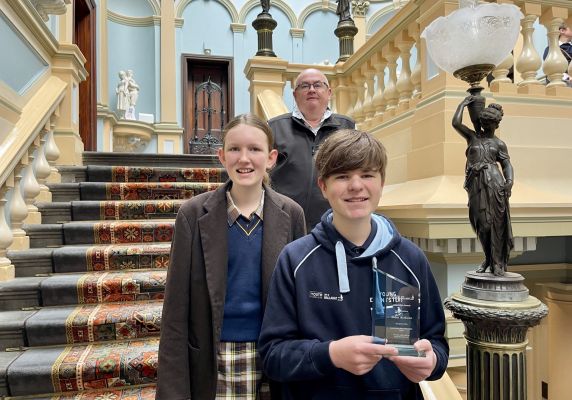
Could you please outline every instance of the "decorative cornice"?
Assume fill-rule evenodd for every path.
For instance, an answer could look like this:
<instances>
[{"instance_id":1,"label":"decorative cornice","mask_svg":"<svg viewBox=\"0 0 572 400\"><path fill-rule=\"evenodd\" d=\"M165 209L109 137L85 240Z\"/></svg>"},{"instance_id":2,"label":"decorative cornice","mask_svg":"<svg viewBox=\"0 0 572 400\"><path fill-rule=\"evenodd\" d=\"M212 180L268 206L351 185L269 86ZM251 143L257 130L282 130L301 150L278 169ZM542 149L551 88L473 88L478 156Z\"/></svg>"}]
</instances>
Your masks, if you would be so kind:
<instances>
[{"instance_id":1,"label":"decorative cornice","mask_svg":"<svg viewBox=\"0 0 572 400\"><path fill-rule=\"evenodd\" d=\"M231 23L230 26L233 33L244 33L246 30L247 25L246 24L236 23Z\"/></svg>"},{"instance_id":2,"label":"decorative cornice","mask_svg":"<svg viewBox=\"0 0 572 400\"><path fill-rule=\"evenodd\" d=\"M303 38L305 33L305 29L296 28L292 28L291 27L290 32L291 37L296 38Z\"/></svg>"},{"instance_id":3,"label":"decorative cornice","mask_svg":"<svg viewBox=\"0 0 572 400\"><path fill-rule=\"evenodd\" d=\"M67 13L67 8L66 3L70 5L70 0L30 0L32 4L45 23L49 20L49 14L57 15L61 15Z\"/></svg>"},{"instance_id":4,"label":"decorative cornice","mask_svg":"<svg viewBox=\"0 0 572 400\"><path fill-rule=\"evenodd\" d=\"M152 26L161 24L161 16L136 17L127 16L120 14L116 13L110 10L107 10L107 18L108 20L119 24L128 26L141 27Z\"/></svg>"},{"instance_id":5,"label":"decorative cornice","mask_svg":"<svg viewBox=\"0 0 572 400\"><path fill-rule=\"evenodd\" d=\"M468 255L478 253L482 253L482 248L480 242L475 238L459 238L437 239L433 239L409 237L409 239L424 251L430 253L453 254L464 254ZM536 250L537 237L514 237L514 247L513 251L518 253L526 251L532 251Z\"/></svg>"},{"instance_id":6,"label":"decorative cornice","mask_svg":"<svg viewBox=\"0 0 572 400\"><path fill-rule=\"evenodd\" d=\"M84 66L86 60L85 58L79 49L76 44L70 44L60 43L58 51L54 56L52 70L55 72L62 72L71 70L73 75L77 82L80 82L86 79L88 73Z\"/></svg>"}]
</instances>

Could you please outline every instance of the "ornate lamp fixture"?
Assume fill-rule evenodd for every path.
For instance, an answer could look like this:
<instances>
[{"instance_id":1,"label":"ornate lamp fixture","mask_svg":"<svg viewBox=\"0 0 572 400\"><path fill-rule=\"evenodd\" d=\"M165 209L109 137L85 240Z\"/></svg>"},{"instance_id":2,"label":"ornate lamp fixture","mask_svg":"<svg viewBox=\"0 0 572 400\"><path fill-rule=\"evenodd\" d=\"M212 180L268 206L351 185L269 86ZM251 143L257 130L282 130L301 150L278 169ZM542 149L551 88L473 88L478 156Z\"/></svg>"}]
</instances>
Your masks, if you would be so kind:
<instances>
[{"instance_id":1,"label":"ornate lamp fixture","mask_svg":"<svg viewBox=\"0 0 572 400\"><path fill-rule=\"evenodd\" d=\"M467 82L473 87L477 87L482 79L492 72L495 66L501 63L515 46L520 30L520 21L523 17L521 11L515 5L487 3L476 6L477 0L460 0L460 9L444 17L440 17L431 23L423 32L421 37L426 39L427 49L433 60L440 68Z\"/></svg>"},{"instance_id":2,"label":"ornate lamp fixture","mask_svg":"<svg viewBox=\"0 0 572 400\"><path fill-rule=\"evenodd\" d=\"M460 8L447 16L436 19L420 35L426 40L427 49L433 60L440 68L469 84L469 95L459 105L453 119L453 127L467 142L465 177L465 188L469 195L469 220L483 248L485 259L477 271L467 273L460 291L445 300L445 306L464 323L467 342L467 394L469 400L485 400L496 398L526 400L526 374L525 351L527 343L526 335L528 328L537 325L547 314L547 307L535 297L530 296L521 275L506 271L513 240L509 204L514 175L506 144L494 134L504 116L500 104L491 104L485 108L485 99L481 94L480 82L502 62L513 48L519 35L521 12L515 5L486 3L477 6L477 0L460 0ZM464 108L467 107L474 130L462 123Z\"/></svg>"}]
</instances>

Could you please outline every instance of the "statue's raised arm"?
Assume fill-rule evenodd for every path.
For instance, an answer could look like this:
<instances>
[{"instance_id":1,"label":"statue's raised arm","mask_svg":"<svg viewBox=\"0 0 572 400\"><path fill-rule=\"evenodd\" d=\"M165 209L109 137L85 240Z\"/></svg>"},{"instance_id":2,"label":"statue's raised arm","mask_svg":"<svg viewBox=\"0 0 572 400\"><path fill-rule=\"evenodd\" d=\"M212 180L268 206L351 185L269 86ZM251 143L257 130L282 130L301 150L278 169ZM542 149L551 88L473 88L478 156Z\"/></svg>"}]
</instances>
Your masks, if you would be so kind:
<instances>
[{"instance_id":1,"label":"statue's raised arm","mask_svg":"<svg viewBox=\"0 0 572 400\"><path fill-rule=\"evenodd\" d=\"M462 136L469 142L476 133L477 132L472 130L462 123L463 115L465 108L476 101L475 96L469 95L459 104L455 113L452 120L452 125L458 133ZM475 130L480 130L480 126L475 123Z\"/></svg>"}]
</instances>

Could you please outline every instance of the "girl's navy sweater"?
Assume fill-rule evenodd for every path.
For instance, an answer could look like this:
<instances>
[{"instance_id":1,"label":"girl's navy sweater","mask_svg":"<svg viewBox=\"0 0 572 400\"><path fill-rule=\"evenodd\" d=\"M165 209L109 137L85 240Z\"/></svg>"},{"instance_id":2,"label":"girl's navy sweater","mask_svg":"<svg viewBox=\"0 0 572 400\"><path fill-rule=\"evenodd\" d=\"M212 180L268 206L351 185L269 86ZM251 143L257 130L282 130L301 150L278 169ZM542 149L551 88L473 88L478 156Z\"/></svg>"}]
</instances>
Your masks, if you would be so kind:
<instances>
[{"instance_id":1,"label":"girl's navy sweater","mask_svg":"<svg viewBox=\"0 0 572 400\"><path fill-rule=\"evenodd\" d=\"M373 278L372 266L375 261L379 269L412 284L419 282L421 302L420 315L420 337L431 341L437 360L437 365L428 380L435 380L442 376L447 366L449 347L444 337L445 321L441 299L428 262L422 251L410 241L401 237L391 222L384 217L375 214L371 216L377 225L376 237L362 255L354 258L347 250L344 257L336 256L336 242L342 242L331 222L331 211L328 211L310 234L287 245L281 253L272 279L259 341L259 349L265 373L272 379L283 383L283 399L307 400L346 399L419 400L423 398L419 386L409 381L390 360L384 358L368 374L357 376L334 366L329 355L329 345L331 341L354 335L372 335L371 307ZM350 291L345 293L343 268L339 268L340 261L345 261Z\"/></svg>"}]
</instances>

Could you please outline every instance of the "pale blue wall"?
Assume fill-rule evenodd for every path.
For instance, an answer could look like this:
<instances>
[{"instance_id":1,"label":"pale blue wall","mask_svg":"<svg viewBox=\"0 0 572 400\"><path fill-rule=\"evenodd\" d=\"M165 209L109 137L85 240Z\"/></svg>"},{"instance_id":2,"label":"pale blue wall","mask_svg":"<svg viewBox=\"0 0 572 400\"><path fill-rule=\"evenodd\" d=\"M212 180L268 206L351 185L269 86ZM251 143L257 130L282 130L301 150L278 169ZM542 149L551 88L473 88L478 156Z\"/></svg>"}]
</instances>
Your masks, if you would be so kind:
<instances>
[{"instance_id":1,"label":"pale blue wall","mask_svg":"<svg viewBox=\"0 0 572 400\"><path fill-rule=\"evenodd\" d=\"M211 55L228 56L233 56L233 36L230 27L231 19L230 15L224 6L215 1L196 0L191 2L185 9L182 15L185 21L182 30L182 38L181 51L184 53L203 54L204 47L212 49Z\"/></svg>"},{"instance_id":2,"label":"pale blue wall","mask_svg":"<svg viewBox=\"0 0 572 400\"><path fill-rule=\"evenodd\" d=\"M378 19L372 25L367 33L368 34L373 34L376 32L392 18L395 13L395 11L391 11L389 12Z\"/></svg>"},{"instance_id":3,"label":"pale blue wall","mask_svg":"<svg viewBox=\"0 0 572 400\"><path fill-rule=\"evenodd\" d=\"M150 3L146 0L108 0L107 2L109 10L116 13L129 16L136 17L145 17L150 16L154 14L153 9Z\"/></svg>"},{"instance_id":4,"label":"pale blue wall","mask_svg":"<svg viewBox=\"0 0 572 400\"><path fill-rule=\"evenodd\" d=\"M36 80L40 76L47 70L48 66L47 62L34 50L30 44L18 31L3 13L0 11L0 45L2 49L9 49L9 52L4 53L10 55L10 62L0 62L0 80L19 94L23 94Z\"/></svg>"},{"instance_id":5,"label":"pale blue wall","mask_svg":"<svg viewBox=\"0 0 572 400\"><path fill-rule=\"evenodd\" d=\"M305 32L303 42L303 58L302 62L306 64L311 64L322 63L327 59L330 64L334 64L337 60L339 56L339 42L334 33L338 22L338 17L334 12L319 10L311 14L306 18L304 26Z\"/></svg>"},{"instance_id":6,"label":"pale blue wall","mask_svg":"<svg viewBox=\"0 0 572 400\"><path fill-rule=\"evenodd\" d=\"M111 110L116 111L116 99L115 90L119 81L118 74L120 70L133 70L135 80L140 88L138 100L136 107L136 112L150 113L156 115L156 103L155 88L156 82L155 49L155 30L153 26L139 27L127 26L108 21L108 43L109 99Z\"/></svg>"}]
</instances>

